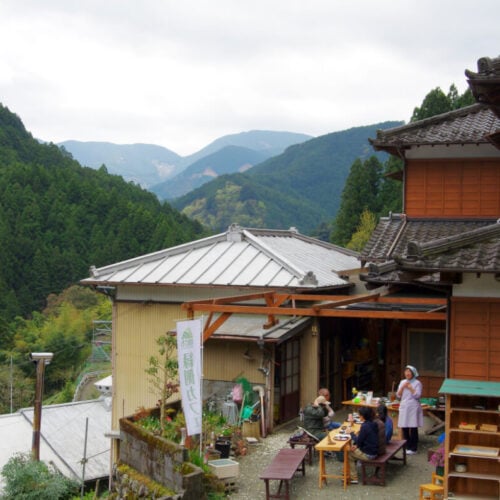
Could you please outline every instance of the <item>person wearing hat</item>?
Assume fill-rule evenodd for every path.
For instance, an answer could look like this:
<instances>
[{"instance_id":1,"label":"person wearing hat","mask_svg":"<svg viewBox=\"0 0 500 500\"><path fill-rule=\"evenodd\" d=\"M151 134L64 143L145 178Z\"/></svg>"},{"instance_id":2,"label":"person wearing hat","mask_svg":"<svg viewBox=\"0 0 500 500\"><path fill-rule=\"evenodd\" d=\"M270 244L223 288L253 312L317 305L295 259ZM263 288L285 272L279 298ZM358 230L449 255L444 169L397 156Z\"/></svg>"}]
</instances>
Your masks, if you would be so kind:
<instances>
[{"instance_id":1,"label":"person wearing hat","mask_svg":"<svg viewBox=\"0 0 500 500\"><path fill-rule=\"evenodd\" d=\"M399 384L397 392L397 396L400 400L398 425L402 430L404 439L407 441L406 446L407 454L412 455L417 453L418 441L418 428L423 426L423 411L420 403L420 399L422 392L422 383L417 379L418 375L417 369L411 365L406 365L404 372L404 377Z\"/></svg>"},{"instance_id":2,"label":"person wearing hat","mask_svg":"<svg viewBox=\"0 0 500 500\"><path fill-rule=\"evenodd\" d=\"M304 408L304 427L307 432L315 436L319 440L323 439L326 435L324 424L324 419L329 416L330 402L323 395L319 395L313 402Z\"/></svg>"}]
</instances>

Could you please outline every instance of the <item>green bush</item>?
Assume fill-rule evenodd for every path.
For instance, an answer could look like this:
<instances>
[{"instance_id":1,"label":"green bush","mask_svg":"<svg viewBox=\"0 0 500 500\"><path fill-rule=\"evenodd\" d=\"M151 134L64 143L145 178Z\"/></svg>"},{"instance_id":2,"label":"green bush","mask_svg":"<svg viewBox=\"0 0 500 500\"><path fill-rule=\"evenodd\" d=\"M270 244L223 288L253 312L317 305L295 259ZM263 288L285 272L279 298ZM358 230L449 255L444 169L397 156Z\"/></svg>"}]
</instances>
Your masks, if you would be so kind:
<instances>
[{"instance_id":1,"label":"green bush","mask_svg":"<svg viewBox=\"0 0 500 500\"><path fill-rule=\"evenodd\" d=\"M3 476L5 483L3 494L1 498L5 500L62 500L71 498L79 491L79 484L75 481L68 479L52 467L41 461L35 461L29 453L18 453L11 457L2 469L1 474Z\"/></svg>"}]
</instances>

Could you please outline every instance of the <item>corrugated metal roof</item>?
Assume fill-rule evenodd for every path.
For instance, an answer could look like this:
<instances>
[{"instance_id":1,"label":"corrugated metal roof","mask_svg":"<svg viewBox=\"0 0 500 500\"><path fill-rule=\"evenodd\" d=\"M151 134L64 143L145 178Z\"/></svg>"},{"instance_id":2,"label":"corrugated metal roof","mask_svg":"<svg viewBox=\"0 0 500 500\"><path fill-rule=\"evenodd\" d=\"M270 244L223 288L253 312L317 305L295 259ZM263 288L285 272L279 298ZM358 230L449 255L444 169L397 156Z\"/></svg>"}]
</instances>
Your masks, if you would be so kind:
<instances>
[{"instance_id":1,"label":"corrugated metal roof","mask_svg":"<svg viewBox=\"0 0 500 500\"><path fill-rule=\"evenodd\" d=\"M211 338L224 337L238 338L252 340L261 339L269 342L284 341L299 332L305 327L307 323L311 322L311 318L307 317L299 317L279 316L275 317L280 321L277 325L267 329L262 327L268 320L267 316L257 315L231 315L213 334Z\"/></svg>"},{"instance_id":2,"label":"corrugated metal roof","mask_svg":"<svg viewBox=\"0 0 500 500\"><path fill-rule=\"evenodd\" d=\"M63 474L73 479L81 480L82 474L82 467L81 462L84 452L85 430L86 418L88 418L87 457L85 476L86 481L108 476L110 464L110 439L104 436L111 430L111 409L104 399L99 399L81 402L56 405L42 406L40 450L40 458L47 462L52 461ZM32 443L33 408L28 408L11 415L0 415L0 468L17 452L30 452Z\"/></svg>"},{"instance_id":3,"label":"corrugated metal roof","mask_svg":"<svg viewBox=\"0 0 500 500\"><path fill-rule=\"evenodd\" d=\"M296 231L245 229L232 225L227 232L221 234L104 267L91 269L92 277L82 280L82 284L152 284L206 286L262 287L277 288L302 288L309 289L329 287L340 287L348 285L347 281L339 277L339 272L359 268L357 253L328 243L301 235Z\"/></svg>"}]
</instances>

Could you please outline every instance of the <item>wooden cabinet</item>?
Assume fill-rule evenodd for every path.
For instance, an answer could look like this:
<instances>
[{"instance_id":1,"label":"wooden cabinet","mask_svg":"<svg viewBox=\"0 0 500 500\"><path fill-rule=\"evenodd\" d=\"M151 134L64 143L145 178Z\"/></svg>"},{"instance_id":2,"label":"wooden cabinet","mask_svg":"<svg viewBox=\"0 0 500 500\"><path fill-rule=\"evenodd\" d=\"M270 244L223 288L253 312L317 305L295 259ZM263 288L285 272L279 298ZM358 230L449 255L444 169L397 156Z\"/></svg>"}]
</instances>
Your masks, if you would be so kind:
<instances>
[{"instance_id":1,"label":"wooden cabinet","mask_svg":"<svg viewBox=\"0 0 500 500\"><path fill-rule=\"evenodd\" d=\"M496 382L446 379L439 390L446 396L446 434L445 447L446 451L445 472L445 498L500 498L500 383Z\"/></svg>"}]
</instances>

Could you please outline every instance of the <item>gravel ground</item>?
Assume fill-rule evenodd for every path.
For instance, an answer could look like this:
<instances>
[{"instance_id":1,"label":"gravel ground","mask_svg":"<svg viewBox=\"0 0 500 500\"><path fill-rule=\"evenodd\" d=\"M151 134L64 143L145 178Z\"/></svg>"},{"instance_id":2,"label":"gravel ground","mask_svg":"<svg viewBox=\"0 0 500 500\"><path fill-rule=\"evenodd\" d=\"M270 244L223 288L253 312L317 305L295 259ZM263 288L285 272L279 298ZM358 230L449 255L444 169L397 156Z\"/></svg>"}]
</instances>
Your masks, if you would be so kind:
<instances>
[{"instance_id":1,"label":"gravel ground","mask_svg":"<svg viewBox=\"0 0 500 500\"><path fill-rule=\"evenodd\" d=\"M437 445L437 436L431 435L425 435L421 430L418 454L411 456L407 456L407 464L405 468L402 463L394 462L389 463L386 470L386 486L370 485L351 485L344 491L341 479L329 479L327 484L319 489L319 470L317 453L312 466L306 465L306 476L297 475L292 482L291 489L291 497L298 500L312 498L316 499L329 498L350 499L368 498L373 499L417 499L419 494L419 484L430 481L433 467L427 460L427 450ZM264 481L259 479L259 475L262 471L272 460L278 450L284 447L288 447L287 439L295 431L298 421L287 424L276 430L265 439L261 439L259 444L251 445L248 455L237 459L240 464L240 475L236 481L237 491L230 494L231 500L253 500L259 498L265 498L265 490ZM342 465L337 459L328 458L327 463L327 471L336 474L341 473ZM340 420L344 417L345 410L336 412L336 419ZM273 488L277 488L277 482L271 482Z\"/></svg>"}]
</instances>

